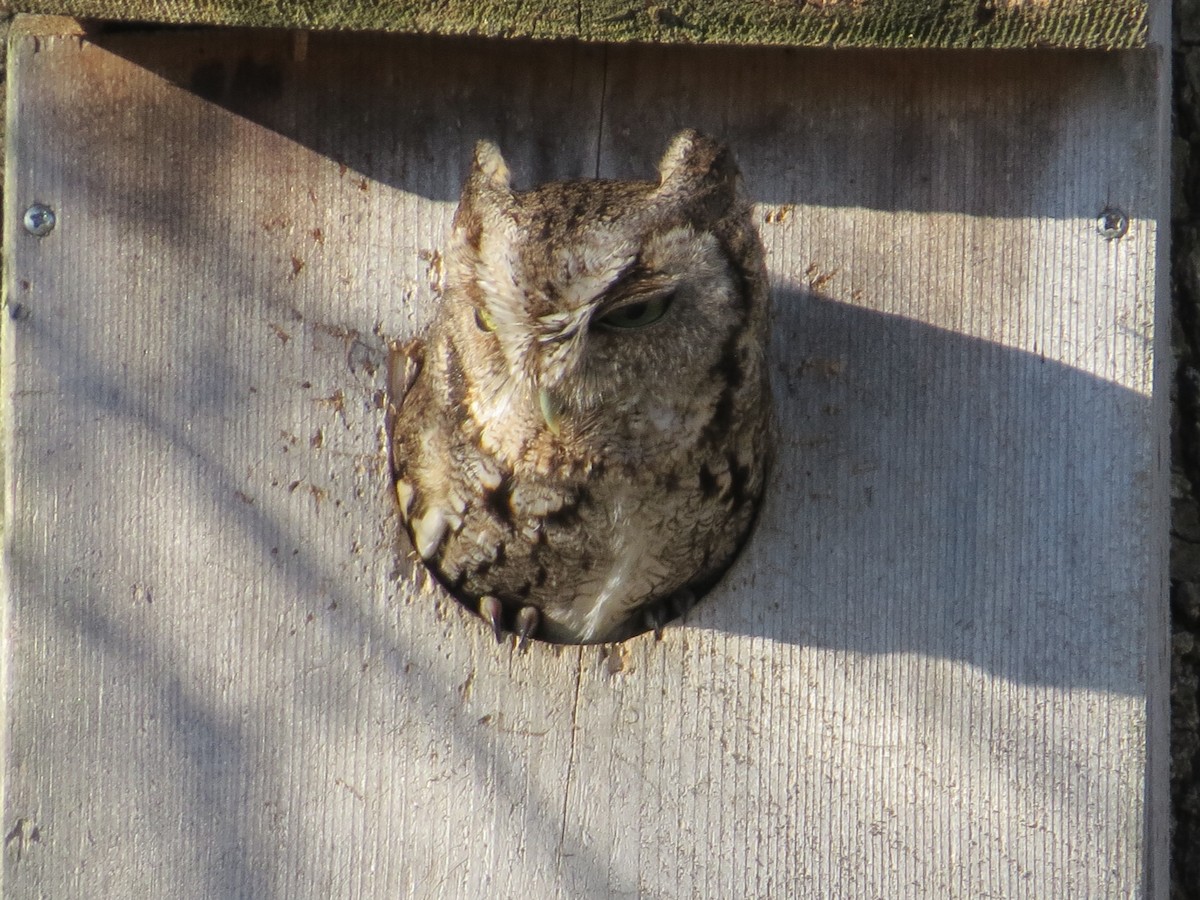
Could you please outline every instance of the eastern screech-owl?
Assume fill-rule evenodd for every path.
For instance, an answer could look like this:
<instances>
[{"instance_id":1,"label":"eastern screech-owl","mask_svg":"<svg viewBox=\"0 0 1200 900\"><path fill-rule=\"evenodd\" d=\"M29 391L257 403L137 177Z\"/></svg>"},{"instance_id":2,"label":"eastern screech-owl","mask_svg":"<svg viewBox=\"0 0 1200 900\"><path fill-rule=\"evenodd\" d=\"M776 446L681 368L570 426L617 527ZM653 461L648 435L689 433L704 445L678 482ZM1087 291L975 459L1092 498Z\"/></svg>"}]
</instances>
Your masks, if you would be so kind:
<instances>
[{"instance_id":1,"label":"eastern screech-owl","mask_svg":"<svg viewBox=\"0 0 1200 900\"><path fill-rule=\"evenodd\" d=\"M427 338L394 354L389 378L393 471L402 517L416 550L445 586L489 621L499 640L503 630L556 642L586 643L619 640L661 624L685 609L725 571L750 531L764 487L771 416L765 351L770 303L763 251L733 157L726 147L692 130L675 136L660 163L658 181L571 180L515 191L498 147L480 142L452 224L440 310Z\"/></svg>"}]
</instances>

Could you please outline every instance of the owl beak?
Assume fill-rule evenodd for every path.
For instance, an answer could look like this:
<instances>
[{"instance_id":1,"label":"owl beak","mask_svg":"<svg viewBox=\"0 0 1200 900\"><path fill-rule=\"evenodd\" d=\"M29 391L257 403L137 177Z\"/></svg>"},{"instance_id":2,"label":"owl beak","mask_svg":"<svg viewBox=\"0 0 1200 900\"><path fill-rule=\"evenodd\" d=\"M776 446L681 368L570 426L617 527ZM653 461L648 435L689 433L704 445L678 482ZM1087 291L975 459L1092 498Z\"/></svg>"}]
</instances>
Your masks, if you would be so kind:
<instances>
[{"instance_id":1,"label":"owl beak","mask_svg":"<svg viewBox=\"0 0 1200 900\"><path fill-rule=\"evenodd\" d=\"M561 406L548 390L539 390L538 399L540 411L545 424L552 434L559 435L561 428Z\"/></svg>"}]
</instances>

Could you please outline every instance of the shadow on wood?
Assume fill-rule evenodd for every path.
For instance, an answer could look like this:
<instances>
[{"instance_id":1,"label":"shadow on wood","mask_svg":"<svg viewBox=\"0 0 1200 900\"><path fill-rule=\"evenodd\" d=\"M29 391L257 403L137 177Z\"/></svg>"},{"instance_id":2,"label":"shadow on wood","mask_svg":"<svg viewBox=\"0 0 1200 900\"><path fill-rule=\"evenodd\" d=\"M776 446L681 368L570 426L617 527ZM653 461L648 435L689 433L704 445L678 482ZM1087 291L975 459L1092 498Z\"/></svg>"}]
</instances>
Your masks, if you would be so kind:
<instances>
[{"instance_id":1,"label":"shadow on wood","mask_svg":"<svg viewBox=\"0 0 1200 900\"><path fill-rule=\"evenodd\" d=\"M387 186L440 202L456 202L474 141L485 136L503 147L519 187L568 177L654 177L660 149L672 135L689 126L733 138L753 195L762 203L1013 217L1091 217L1113 204L1135 218L1148 218L1150 197L1099 170L1090 176L1119 192L1099 197L1062 188L1086 176L1075 165L1081 157L1111 161L1114 171L1141 168L1144 180L1157 164L1155 134L1136 113L1155 85L1151 55L1060 51L997 51L981 54L941 51L792 50L770 48L656 47L652 54L635 47L325 34L311 36L304 59L295 59L287 34L234 31L224 36L225 52L214 56L185 33L146 41L123 33L95 38L105 48L204 98ZM579 121L584 111L602 115L601 133ZM514 111L538 109L536 120Z\"/></svg>"},{"instance_id":2,"label":"shadow on wood","mask_svg":"<svg viewBox=\"0 0 1200 900\"><path fill-rule=\"evenodd\" d=\"M1151 55L1093 56L1016 57L875 55L491 44L314 36L304 61L273 35L193 33L25 40L13 48L4 348L9 630L7 816L36 822L46 840L8 862L6 889L64 896L603 896L891 896L1076 895L1139 890L1147 852L1146 753L1146 695L1156 696L1153 625L1162 607L1162 420L1152 404L1156 219L1162 198ZM485 133L500 140L520 182L585 174L649 175L664 134L698 125L733 143L759 205L778 306L773 349L782 441L771 499L746 554L683 626L608 648L502 647L402 555L387 475L382 396L386 339L419 333L428 319L444 235L472 142ZM36 199L57 210L57 228L40 240L17 230L24 206ZM1106 241L1094 219L1108 205L1129 215L1128 234Z\"/></svg>"}]
</instances>

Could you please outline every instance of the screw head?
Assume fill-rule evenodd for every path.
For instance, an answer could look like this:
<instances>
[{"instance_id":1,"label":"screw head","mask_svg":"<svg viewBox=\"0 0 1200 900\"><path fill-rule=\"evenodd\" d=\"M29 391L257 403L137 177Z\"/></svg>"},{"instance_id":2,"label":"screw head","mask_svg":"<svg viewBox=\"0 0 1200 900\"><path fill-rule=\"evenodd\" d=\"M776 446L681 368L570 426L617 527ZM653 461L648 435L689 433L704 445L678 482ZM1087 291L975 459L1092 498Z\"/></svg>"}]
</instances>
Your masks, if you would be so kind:
<instances>
[{"instance_id":1,"label":"screw head","mask_svg":"<svg viewBox=\"0 0 1200 900\"><path fill-rule=\"evenodd\" d=\"M1125 213L1118 209L1112 208L1106 208L1097 217L1096 226L1097 232L1107 240L1116 240L1125 236L1129 227L1129 220Z\"/></svg>"},{"instance_id":2,"label":"screw head","mask_svg":"<svg viewBox=\"0 0 1200 900\"><path fill-rule=\"evenodd\" d=\"M54 212L50 207L40 203L34 203L25 211L23 223L27 233L37 237L42 237L48 234L54 229L56 222L56 217Z\"/></svg>"}]
</instances>

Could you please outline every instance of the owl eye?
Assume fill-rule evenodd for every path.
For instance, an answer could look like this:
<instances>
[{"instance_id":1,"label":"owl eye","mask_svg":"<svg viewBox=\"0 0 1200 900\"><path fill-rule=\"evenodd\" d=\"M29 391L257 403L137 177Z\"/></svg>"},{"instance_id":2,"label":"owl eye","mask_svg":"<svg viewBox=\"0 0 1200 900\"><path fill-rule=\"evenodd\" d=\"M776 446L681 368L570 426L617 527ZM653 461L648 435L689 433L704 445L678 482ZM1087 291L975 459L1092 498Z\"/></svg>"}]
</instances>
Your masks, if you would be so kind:
<instances>
[{"instance_id":1,"label":"owl eye","mask_svg":"<svg viewBox=\"0 0 1200 900\"><path fill-rule=\"evenodd\" d=\"M496 326L495 321L487 311L477 308L474 313L475 325L482 331L489 332L493 332Z\"/></svg>"},{"instance_id":2,"label":"owl eye","mask_svg":"<svg viewBox=\"0 0 1200 900\"><path fill-rule=\"evenodd\" d=\"M674 299L674 293L668 293L640 302L626 305L614 310L599 318L598 322L603 326L620 329L636 329L650 325L660 320L666 314Z\"/></svg>"}]
</instances>

